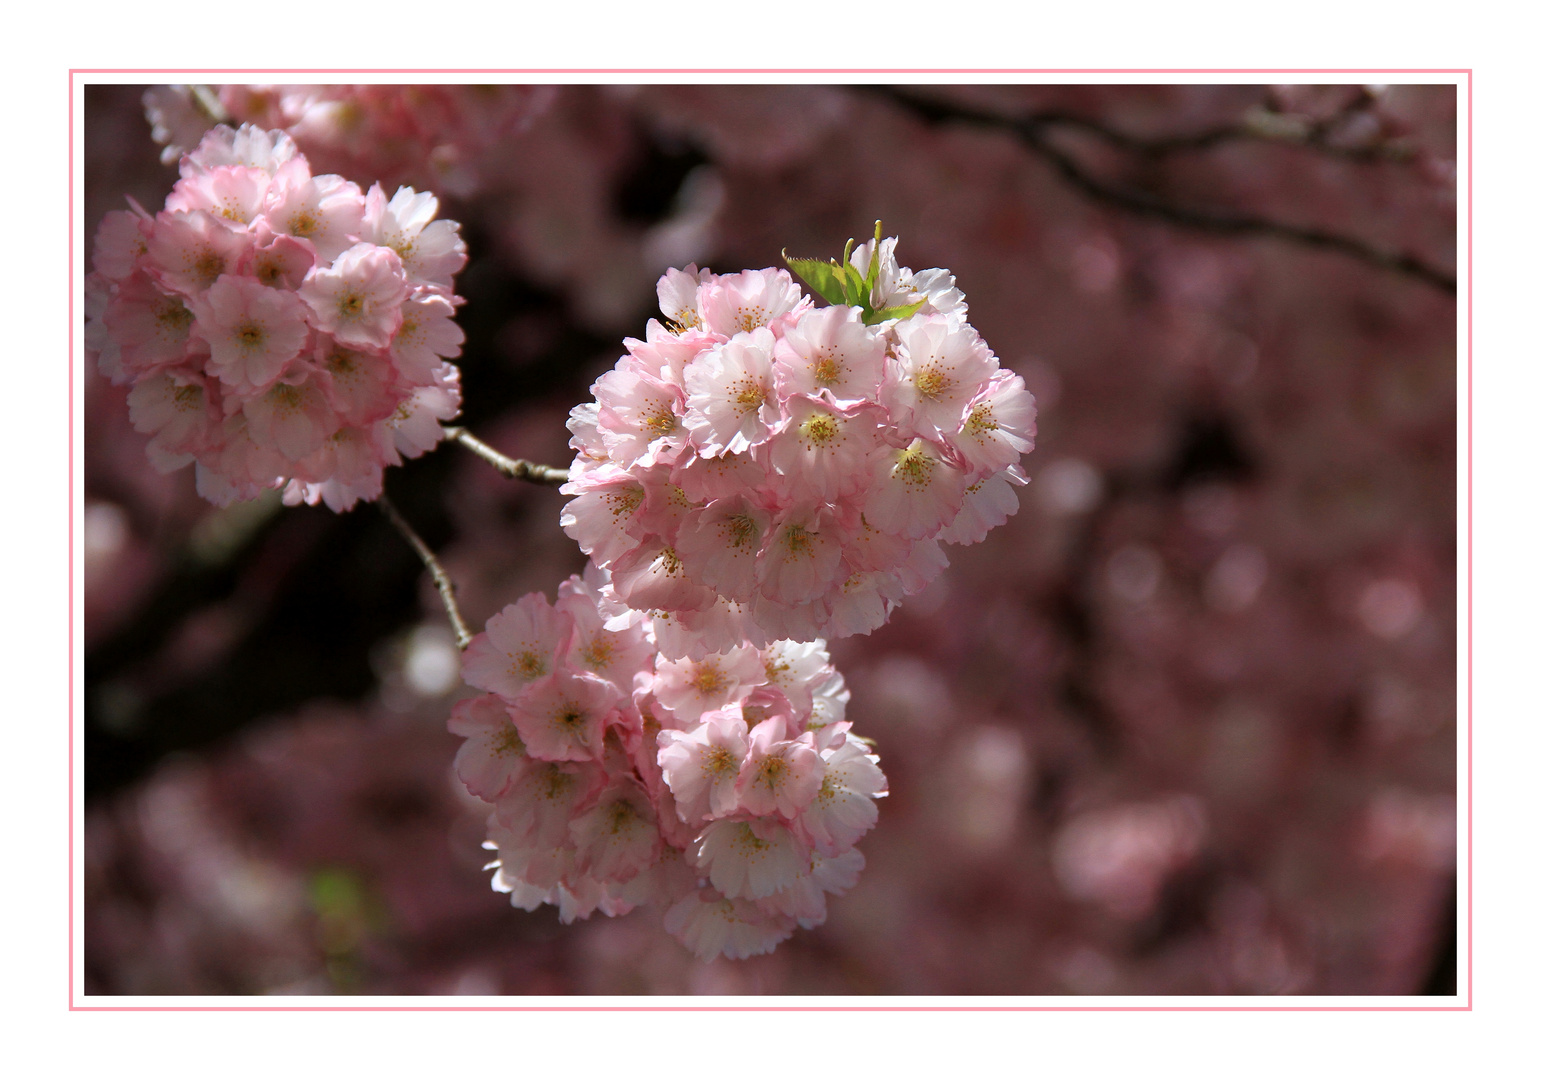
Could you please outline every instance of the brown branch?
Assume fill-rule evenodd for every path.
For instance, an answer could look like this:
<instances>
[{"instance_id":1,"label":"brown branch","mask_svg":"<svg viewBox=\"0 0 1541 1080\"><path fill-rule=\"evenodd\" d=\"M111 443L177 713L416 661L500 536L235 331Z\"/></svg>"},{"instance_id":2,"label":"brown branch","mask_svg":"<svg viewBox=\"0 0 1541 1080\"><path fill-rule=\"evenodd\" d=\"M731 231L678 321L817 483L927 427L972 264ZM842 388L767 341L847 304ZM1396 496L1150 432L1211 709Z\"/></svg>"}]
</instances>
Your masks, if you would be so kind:
<instances>
[{"instance_id":1,"label":"brown branch","mask_svg":"<svg viewBox=\"0 0 1541 1080\"><path fill-rule=\"evenodd\" d=\"M209 121L214 124L228 124L231 118L219 100L217 92L207 85L197 84L189 84L188 89L190 102L208 117Z\"/></svg>"},{"instance_id":2,"label":"brown branch","mask_svg":"<svg viewBox=\"0 0 1541 1080\"><path fill-rule=\"evenodd\" d=\"M1119 149L1157 159L1178 153L1203 151L1234 142L1260 142L1303 148L1318 153L1364 163L1413 161L1420 155L1417 148L1405 141L1384 140L1363 146L1346 146L1332 140L1343 124L1375 107L1375 95L1362 87L1357 96L1329 116L1315 120L1259 105L1249 110L1239 122L1192 133L1151 137L1135 136L1080 115L1049 110L1030 114L1030 119L1042 127L1058 126L1088 133Z\"/></svg>"},{"instance_id":3,"label":"brown branch","mask_svg":"<svg viewBox=\"0 0 1541 1080\"><path fill-rule=\"evenodd\" d=\"M455 440L489 463L506 477L551 486L558 486L568 481L568 469L561 468L508 457L495 450L460 427L445 427L446 438Z\"/></svg>"},{"instance_id":4,"label":"brown branch","mask_svg":"<svg viewBox=\"0 0 1541 1080\"><path fill-rule=\"evenodd\" d=\"M470 644L473 636L459 610L452 581L432 551L400 514L386 495L382 493L375 501L389 521L412 547L429 572L439 592L454 632L458 647L463 650Z\"/></svg>"},{"instance_id":5,"label":"brown branch","mask_svg":"<svg viewBox=\"0 0 1541 1080\"><path fill-rule=\"evenodd\" d=\"M1383 250L1361 240L1309 226L1297 226L1254 215L1229 213L1176 205L1144 191L1116 187L1088 173L1075 158L1051 142L1050 131L1056 124L1064 124L1066 118L1052 115L1011 118L922 97L894 87L871 87L870 89L929 123L959 122L1012 131L1027 148L1049 162L1069 184L1095 200L1125 211L1190 229L1221 235L1253 235L1270 237L1305 246L1338 252L1379 268L1404 273L1454 295L1458 286L1455 277L1409 253Z\"/></svg>"}]
</instances>

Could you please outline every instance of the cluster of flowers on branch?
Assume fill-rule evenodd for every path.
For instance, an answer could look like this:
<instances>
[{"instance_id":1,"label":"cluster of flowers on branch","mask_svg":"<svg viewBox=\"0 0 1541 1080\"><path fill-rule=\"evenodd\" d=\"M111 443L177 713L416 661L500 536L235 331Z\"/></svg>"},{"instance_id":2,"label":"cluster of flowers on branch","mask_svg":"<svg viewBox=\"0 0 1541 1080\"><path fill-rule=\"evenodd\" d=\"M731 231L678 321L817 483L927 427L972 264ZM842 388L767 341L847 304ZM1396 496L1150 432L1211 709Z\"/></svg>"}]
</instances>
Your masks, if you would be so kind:
<instances>
[{"instance_id":1,"label":"cluster of flowers on branch","mask_svg":"<svg viewBox=\"0 0 1541 1080\"><path fill-rule=\"evenodd\" d=\"M198 491L220 505L283 486L287 503L324 501L336 511L381 494L383 468L424 452L444 437L440 424L460 411L459 371L446 360L459 355L464 336L455 321L454 277L467 260L456 222L435 219L437 199L402 187L389 199L378 183L367 192L338 175L315 175L286 133L248 126L214 128L180 164L180 177L161 212L152 216L137 205L107 215L95 237L94 270L86 282L87 350L114 383L133 385L128 400L134 427L151 438L151 462L166 472L196 461Z\"/></svg>"},{"instance_id":2,"label":"cluster of flowers on branch","mask_svg":"<svg viewBox=\"0 0 1541 1080\"><path fill-rule=\"evenodd\" d=\"M1021 378L1003 367L968 321L964 297L947 270L912 271L896 264L893 240L878 235L837 262L793 259L789 263L831 306L815 307L786 270L765 269L720 276L693 267L669 271L657 285L664 321L650 320L645 340L627 339L627 355L594 384L595 401L574 408L569 424L576 452L562 525L593 560L610 571L614 600L653 614L664 655L699 657L738 646L868 633L948 565L940 542L972 544L1018 509L1014 486L1027 482L1017 463L1035 437L1035 405Z\"/></svg>"},{"instance_id":3,"label":"cluster of flowers on branch","mask_svg":"<svg viewBox=\"0 0 1541 1080\"><path fill-rule=\"evenodd\" d=\"M308 156L337 171L387 182L431 182L435 188L457 196L471 195L485 183L491 160L509 137L522 130L552 102L557 88L510 85L484 86L430 85L226 85L211 86L169 85L151 87L144 95L145 111L168 164L199 143L207 129L219 119L286 131Z\"/></svg>"},{"instance_id":4,"label":"cluster of flowers on branch","mask_svg":"<svg viewBox=\"0 0 1541 1080\"><path fill-rule=\"evenodd\" d=\"M465 737L455 767L470 792L493 804L487 847L497 850L495 886L528 911L544 903L559 904L563 921L586 917L596 909L614 916L649 902L666 907L665 926L700 958L741 958L769 951L796 929L824 922L827 894L839 895L854 884L864 864L855 842L877 821L874 800L887 792L876 758L843 718L849 694L820 641L741 645L697 659L671 660L659 655L652 619L606 599L606 573L591 564L584 577L565 581L554 606L542 594L529 594L490 620L464 654L463 677L486 694L461 701L452 714L450 730Z\"/></svg>"}]
</instances>

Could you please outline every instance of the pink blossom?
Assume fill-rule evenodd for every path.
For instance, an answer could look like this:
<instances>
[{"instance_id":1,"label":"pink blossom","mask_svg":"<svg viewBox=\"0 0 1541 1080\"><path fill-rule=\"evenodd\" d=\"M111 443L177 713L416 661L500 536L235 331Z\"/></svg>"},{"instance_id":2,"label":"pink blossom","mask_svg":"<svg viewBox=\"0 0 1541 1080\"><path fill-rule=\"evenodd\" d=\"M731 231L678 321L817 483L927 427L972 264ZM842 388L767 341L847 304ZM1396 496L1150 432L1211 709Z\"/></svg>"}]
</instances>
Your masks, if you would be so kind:
<instances>
[{"instance_id":1,"label":"pink blossom","mask_svg":"<svg viewBox=\"0 0 1541 1080\"><path fill-rule=\"evenodd\" d=\"M218 126L208 132L180 166L181 178L162 211L153 218L135 205L106 217L96 239L97 270L86 279L87 350L107 376L120 384L154 379L136 398L140 421L156 434L149 451L157 468L171 468L196 460L198 491L221 505L277 487L287 503L320 502L341 511L382 492L384 468L430 449L444 437L441 424L459 412L458 371L443 358L457 356L464 337L451 318L459 299L450 293L451 275L464 261L453 223L432 223L433 197L408 195L387 216L401 248L416 253L410 268L392 248L359 242L366 204L357 186L335 175L316 176L284 132ZM223 410L223 422L191 422L203 409L166 409L167 401L186 402L194 396ZM175 373L171 384L156 378L161 371Z\"/></svg>"},{"instance_id":2,"label":"pink blossom","mask_svg":"<svg viewBox=\"0 0 1541 1080\"><path fill-rule=\"evenodd\" d=\"M414 280L445 289L449 288L455 275L464 267L467 260L465 244L458 234L458 223L443 219L435 220L438 208L438 199L429 192L416 192L412 187L402 187L386 202L382 188L376 183L368 194L360 237L395 252L407 274Z\"/></svg>"},{"instance_id":3,"label":"pink blossom","mask_svg":"<svg viewBox=\"0 0 1541 1080\"><path fill-rule=\"evenodd\" d=\"M545 760L590 760L600 757L604 726L619 703L615 687L606 681L588 676L559 672L533 683L511 707L516 726L532 753Z\"/></svg>"},{"instance_id":4,"label":"pink blossom","mask_svg":"<svg viewBox=\"0 0 1541 1080\"><path fill-rule=\"evenodd\" d=\"M765 598L781 605L798 605L807 603L823 595L838 576L841 556L841 545L827 514L821 510L810 506L794 508L781 515L763 549L757 569L757 576Z\"/></svg>"},{"instance_id":5,"label":"pink blossom","mask_svg":"<svg viewBox=\"0 0 1541 1080\"><path fill-rule=\"evenodd\" d=\"M110 211L103 218L94 237L92 265L95 271L111 281L121 281L130 275L139 261L147 252L147 238L151 223L150 217L131 200L134 209Z\"/></svg>"},{"instance_id":6,"label":"pink blossom","mask_svg":"<svg viewBox=\"0 0 1541 1080\"><path fill-rule=\"evenodd\" d=\"M329 268L313 272L300 287L299 295L312 309L315 326L348 345L378 349L388 348L403 319L402 306L408 293L407 280L399 258L393 250L359 242L340 254Z\"/></svg>"},{"instance_id":7,"label":"pink blossom","mask_svg":"<svg viewBox=\"0 0 1541 1080\"><path fill-rule=\"evenodd\" d=\"M245 230L238 232L219 219L202 210L184 212L164 211L156 217L153 229L146 243L145 267L165 288L189 297L199 297L224 274L232 273L251 244L251 238Z\"/></svg>"},{"instance_id":8,"label":"pink blossom","mask_svg":"<svg viewBox=\"0 0 1541 1080\"><path fill-rule=\"evenodd\" d=\"M972 484L967 488L957 516L936 538L946 542L963 545L976 543L983 539L989 530L1004 523L1019 508L1019 500L1013 486L1025 483L1025 477L1013 466Z\"/></svg>"},{"instance_id":9,"label":"pink blossom","mask_svg":"<svg viewBox=\"0 0 1541 1080\"><path fill-rule=\"evenodd\" d=\"M640 544L643 534L633 534L630 523L645 499L644 489L631 473L614 467L586 476L578 497L567 503L560 518L561 527L602 565L611 565ZM570 483L562 488L565 494L579 491L578 485Z\"/></svg>"},{"instance_id":10,"label":"pink blossom","mask_svg":"<svg viewBox=\"0 0 1541 1080\"><path fill-rule=\"evenodd\" d=\"M497 691L458 704L450 728L467 739L455 762L470 792L494 804L487 845L498 851L493 885L519 907L556 904L564 921L656 903L667 909L666 925L703 959L769 949L798 926L822 922L826 894L850 888L863 863L849 846L876 819L872 799L887 790L881 774L842 718L848 694L821 643L774 642L761 648L742 638L715 651L669 658L659 646L675 616L653 616L621 605L603 569L592 565L563 584L555 606L533 593L494 618L465 652L465 677Z\"/></svg>"},{"instance_id":11,"label":"pink blossom","mask_svg":"<svg viewBox=\"0 0 1541 1080\"><path fill-rule=\"evenodd\" d=\"M875 399L884 374L885 347L884 338L861 322L859 309L839 305L807 312L776 344L778 390L782 396L800 395L822 397L837 408L848 409Z\"/></svg>"},{"instance_id":12,"label":"pink blossom","mask_svg":"<svg viewBox=\"0 0 1541 1080\"><path fill-rule=\"evenodd\" d=\"M997 362L972 327L939 316L900 324L896 331L901 346L896 358L890 361L882 400L902 428L934 440L959 429L967 408L998 368Z\"/></svg>"},{"instance_id":13,"label":"pink blossom","mask_svg":"<svg viewBox=\"0 0 1541 1080\"><path fill-rule=\"evenodd\" d=\"M612 582L616 594L629 606L642 610L698 611L711 606L716 599L708 588L690 579L685 572L683 562L673 547L655 540L638 545L611 566Z\"/></svg>"},{"instance_id":14,"label":"pink blossom","mask_svg":"<svg viewBox=\"0 0 1541 1080\"><path fill-rule=\"evenodd\" d=\"M156 286L147 274L134 273L125 277L114 291L102 315L102 322L118 347L123 370L141 375L182 362L188 353L194 316L183 297L168 293Z\"/></svg>"},{"instance_id":15,"label":"pink blossom","mask_svg":"<svg viewBox=\"0 0 1541 1080\"><path fill-rule=\"evenodd\" d=\"M727 337L740 333L750 333L786 316L799 314L810 302L802 297L800 289L785 269L763 269L716 277L702 283L698 295L697 307L704 330Z\"/></svg>"},{"instance_id":16,"label":"pink blossom","mask_svg":"<svg viewBox=\"0 0 1541 1080\"><path fill-rule=\"evenodd\" d=\"M542 594L529 594L488 620L484 634L477 637L465 652L462 667L465 680L472 685L498 694L511 703L516 701L528 685L553 673L572 629L572 616L566 612L555 610Z\"/></svg>"},{"instance_id":17,"label":"pink blossom","mask_svg":"<svg viewBox=\"0 0 1541 1080\"><path fill-rule=\"evenodd\" d=\"M405 457L414 458L435 446L445 436L441 422L456 417L461 409L458 382L459 370L442 364L436 376L436 385L422 386L413 389L410 395L398 403L395 411L382 423L395 450Z\"/></svg>"},{"instance_id":18,"label":"pink blossom","mask_svg":"<svg viewBox=\"0 0 1541 1080\"><path fill-rule=\"evenodd\" d=\"M266 169L237 165L209 167L178 181L166 202L166 210L172 212L202 211L236 226L249 226L263 210L273 178Z\"/></svg>"},{"instance_id":19,"label":"pink blossom","mask_svg":"<svg viewBox=\"0 0 1541 1080\"><path fill-rule=\"evenodd\" d=\"M887 781L877 766L877 760L860 741L849 737L839 746L822 754L824 765L818 789L797 820L818 851L835 852L848 849L877 822L877 810L873 800L887 795Z\"/></svg>"},{"instance_id":20,"label":"pink blossom","mask_svg":"<svg viewBox=\"0 0 1541 1080\"><path fill-rule=\"evenodd\" d=\"M357 185L336 175L312 176L308 163L303 157L296 157L282 165L276 173L273 194L265 215L274 232L310 243L321 263L332 263L350 247L361 230L365 212L365 200Z\"/></svg>"},{"instance_id":21,"label":"pink blossom","mask_svg":"<svg viewBox=\"0 0 1541 1080\"><path fill-rule=\"evenodd\" d=\"M932 538L957 513L962 503L965 488L962 473L945 459L940 446L917 437L907 447L890 449L874 456L870 490L863 513L872 528L912 539Z\"/></svg>"},{"instance_id":22,"label":"pink blossom","mask_svg":"<svg viewBox=\"0 0 1541 1080\"><path fill-rule=\"evenodd\" d=\"M653 692L660 702L682 720L694 722L707 712L721 708L734 698L742 696L741 691L765 682L763 663L756 648L741 646L702 659L658 660L656 664L657 676L653 685Z\"/></svg>"},{"instance_id":23,"label":"pink blossom","mask_svg":"<svg viewBox=\"0 0 1541 1080\"><path fill-rule=\"evenodd\" d=\"M260 390L273 382L307 342L310 332L303 315L303 305L293 293L265 286L246 278L224 275L190 305L196 320L192 330L210 346L209 370L232 388L248 391Z\"/></svg>"},{"instance_id":24,"label":"pink blossom","mask_svg":"<svg viewBox=\"0 0 1541 1080\"><path fill-rule=\"evenodd\" d=\"M705 826L695 852L697 864L708 873L712 885L729 898L762 899L793 883L809 857L808 849L784 824L764 818L753 818L748 820L730 819L712 821Z\"/></svg>"},{"instance_id":25,"label":"pink blossom","mask_svg":"<svg viewBox=\"0 0 1541 1080\"><path fill-rule=\"evenodd\" d=\"M445 296L421 292L408 298L402 306L402 321L391 343L391 355L404 375L418 383L428 382L443 359L459 357L465 334L454 320L454 307Z\"/></svg>"},{"instance_id":26,"label":"pink blossom","mask_svg":"<svg viewBox=\"0 0 1541 1080\"><path fill-rule=\"evenodd\" d=\"M673 455L684 443L685 433L680 423L683 395L680 390L659 381L638 366L621 364L595 382L594 391L599 404L598 431L603 441L603 455L623 467L637 466L645 468Z\"/></svg>"},{"instance_id":27,"label":"pink blossom","mask_svg":"<svg viewBox=\"0 0 1541 1080\"><path fill-rule=\"evenodd\" d=\"M735 960L767 953L793 933L797 924L792 918L767 911L760 906L746 901L693 893L670 908L665 918L665 928L680 939L702 961L711 961L720 955Z\"/></svg>"},{"instance_id":28,"label":"pink blossom","mask_svg":"<svg viewBox=\"0 0 1541 1080\"><path fill-rule=\"evenodd\" d=\"M679 526L675 549L687 573L731 599L751 600L755 589L757 560L772 517L743 495L715 500L704 508L693 510Z\"/></svg>"},{"instance_id":29,"label":"pink blossom","mask_svg":"<svg viewBox=\"0 0 1541 1080\"><path fill-rule=\"evenodd\" d=\"M741 453L766 440L779 417L771 367L775 338L768 329L760 328L721 345L700 358L685 371L685 386L689 396L683 422L694 444L705 457L716 457L726 453Z\"/></svg>"},{"instance_id":30,"label":"pink blossom","mask_svg":"<svg viewBox=\"0 0 1541 1080\"><path fill-rule=\"evenodd\" d=\"M136 431L153 436L148 449L151 461L160 471L169 472L182 467L209 443L218 438L221 424L217 398L209 392L201 377L185 374L178 377L165 372L140 379L129 393L130 418Z\"/></svg>"},{"instance_id":31,"label":"pink blossom","mask_svg":"<svg viewBox=\"0 0 1541 1080\"><path fill-rule=\"evenodd\" d=\"M866 633L883 624L899 602L934 579L947 563L937 541L972 543L1016 509L1017 462L1035 438L1035 405L1019 377L1005 371L965 318L966 308L949 272L913 274L893 261L894 243L884 240L864 257L880 259L877 289L898 308L919 305L919 310L869 327L856 307L813 308L784 272L770 269L716 277L693 268L666 273L657 286L666 323L650 320L645 341L626 339L627 355L594 384L595 402L573 409L568 425L577 457L563 491L572 497L562 523L587 554L609 571L615 601L651 612L663 654L698 658L748 642Z\"/></svg>"},{"instance_id":32,"label":"pink blossom","mask_svg":"<svg viewBox=\"0 0 1541 1080\"><path fill-rule=\"evenodd\" d=\"M776 471L775 487L778 495L789 502L799 498L809 498L830 504L859 495L867 480L870 456L880 444L878 434L879 418L871 408L845 413L817 399L796 395L788 398L785 405L786 419L770 447L769 458Z\"/></svg>"},{"instance_id":33,"label":"pink blossom","mask_svg":"<svg viewBox=\"0 0 1541 1080\"><path fill-rule=\"evenodd\" d=\"M237 273L254 278L263 285L292 291L298 288L317 261L317 252L312 244L281 233L270 233L265 224L260 223L251 231L256 240L255 245L247 249L237 269Z\"/></svg>"},{"instance_id":34,"label":"pink blossom","mask_svg":"<svg viewBox=\"0 0 1541 1080\"><path fill-rule=\"evenodd\" d=\"M466 739L456 754L454 771L471 793L490 802L496 800L521 776L529 756L505 703L492 694L463 699L452 711L448 722L450 731Z\"/></svg>"},{"instance_id":35,"label":"pink blossom","mask_svg":"<svg viewBox=\"0 0 1541 1080\"><path fill-rule=\"evenodd\" d=\"M658 858L661 842L651 803L644 792L635 783L625 782L608 789L593 808L573 821L571 828L578 855L578 865L595 878L623 883L650 867Z\"/></svg>"},{"instance_id":36,"label":"pink blossom","mask_svg":"<svg viewBox=\"0 0 1541 1080\"><path fill-rule=\"evenodd\" d=\"M695 822L724 816L739 808L737 782L741 766L748 752L747 726L737 710L727 709L704 714L700 725L690 732L659 731L657 759L664 778L674 797L677 812L682 821Z\"/></svg>"},{"instance_id":37,"label":"pink blossom","mask_svg":"<svg viewBox=\"0 0 1541 1080\"><path fill-rule=\"evenodd\" d=\"M737 783L740 807L749 814L762 815L778 813L789 820L794 817L817 795L825 767L813 746L812 735L808 733L789 739L785 716L774 716L754 726L749 735L749 752L743 764Z\"/></svg>"},{"instance_id":38,"label":"pink blossom","mask_svg":"<svg viewBox=\"0 0 1541 1080\"><path fill-rule=\"evenodd\" d=\"M341 424L316 380L306 373L291 381L286 379L275 383L259 396L249 398L243 407L250 436L258 446L275 449L291 460L305 458L321 448Z\"/></svg>"},{"instance_id":39,"label":"pink blossom","mask_svg":"<svg viewBox=\"0 0 1541 1080\"><path fill-rule=\"evenodd\" d=\"M1033 397L1025 388L1021 376L1001 370L996 373L969 405L960 428L950 435L950 441L957 446L974 473L993 473L1016 465L1021 455L1033 449L1036 432L1036 407Z\"/></svg>"}]
</instances>

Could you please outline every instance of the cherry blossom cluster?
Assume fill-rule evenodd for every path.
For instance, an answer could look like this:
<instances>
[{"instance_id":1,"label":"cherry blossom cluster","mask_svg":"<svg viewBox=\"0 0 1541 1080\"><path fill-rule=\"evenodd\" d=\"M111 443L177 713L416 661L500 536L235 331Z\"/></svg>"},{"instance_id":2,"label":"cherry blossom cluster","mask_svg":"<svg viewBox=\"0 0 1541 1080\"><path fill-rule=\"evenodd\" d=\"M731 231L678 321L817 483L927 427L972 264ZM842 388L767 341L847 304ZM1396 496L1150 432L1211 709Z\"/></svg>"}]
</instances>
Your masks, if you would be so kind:
<instances>
[{"instance_id":1,"label":"cherry blossom cluster","mask_svg":"<svg viewBox=\"0 0 1541 1080\"><path fill-rule=\"evenodd\" d=\"M869 632L885 623L895 605L930 581L948 564L940 542L972 544L1018 509L1014 486L1027 482L1017 463L1035 438L1035 403L1020 377L1003 367L966 318L967 306L949 271L911 272L894 261L895 240L875 238L847 255L843 265L790 260L831 304L816 308L785 269L763 269L722 276L692 267L667 272L657 285L664 321L650 320L645 340L627 339L627 354L593 385L595 400L572 410L574 461L562 525L588 555L611 572L613 593L625 605L652 612L671 625L659 640L667 655L703 655L747 641L804 640Z\"/></svg>"},{"instance_id":2,"label":"cherry blossom cluster","mask_svg":"<svg viewBox=\"0 0 1541 1080\"><path fill-rule=\"evenodd\" d=\"M218 505L251 498L264 489L283 487L286 503L324 501L336 511L381 494L383 468L427 451L444 436L440 424L460 411L459 371L445 359L458 356L464 336L455 321L454 276L466 262L456 222L437 220L435 196L402 187L389 199L378 184L366 192L338 175L315 175L288 135L249 126L216 126L180 164L181 176L160 212L152 216L138 205L106 215L95 238L94 271L87 279L87 348L112 382L132 385L128 400L134 428L148 436L151 462L165 472L196 462L197 490Z\"/></svg>"},{"instance_id":3,"label":"cherry blossom cluster","mask_svg":"<svg viewBox=\"0 0 1541 1080\"><path fill-rule=\"evenodd\" d=\"M524 129L554 99L554 87L423 85L226 85L212 86L167 85L151 87L144 95L145 112L168 165L199 142L215 116L288 133L309 157L337 171L387 182L426 182L453 195L468 195L482 187L496 154L508 137Z\"/></svg>"},{"instance_id":4,"label":"cherry blossom cluster","mask_svg":"<svg viewBox=\"0 0 1541 1080\"><path fill-rule=\"evenodd\" d=\"M456 772L471 793L493 804L486 847L496 850L494 886L527 911L545 903L558 904L564 923L600 912L617 916L649 902L665 908L665 927L701 959L742 958L770 951L798 927L811 928L825 921L827 896L852 888L865 862L853 845L877 820L876 799L886 794L886 781L866 743L851 734L844 713L849 694L821 642L738 646L699 658L671 660L659 654L651 618L612 601L603 571L591 565L561 585L554 606L541 594L528 594L493 618L464 652L463 676L486 694L462 700L453 711L449 729L466 739L456 758Z\"/></svg>"}]
</instances>

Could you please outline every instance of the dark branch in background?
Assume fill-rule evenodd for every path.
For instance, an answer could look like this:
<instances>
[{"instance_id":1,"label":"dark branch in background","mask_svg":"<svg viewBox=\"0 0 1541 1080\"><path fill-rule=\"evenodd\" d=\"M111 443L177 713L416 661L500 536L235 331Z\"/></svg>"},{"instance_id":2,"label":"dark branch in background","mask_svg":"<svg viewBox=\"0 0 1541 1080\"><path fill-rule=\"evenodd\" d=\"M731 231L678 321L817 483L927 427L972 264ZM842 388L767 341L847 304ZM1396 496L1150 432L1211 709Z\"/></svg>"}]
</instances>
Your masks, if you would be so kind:
<instances>
[{"instance_id":1,"label":"dark branch in background","mask_svg":"<svg viewBox=\"0 0 1541 1080\"><path fill-rule=\"evenodd\" d=\"M482 458L507 477L556 487L568 481L568 470L548 465L533 463L526 460L507 457L476 438L462 427L445 427L446 437L456 441Z\"/></svg>"},{"instance_id":2,"label":"dark branch in background","mask_svg":"<svg viewBox=\"0 0 1541 1080\"><path fill-rule=\"evenodd\" d=\"M463 650L470 644L473 636L459 610L452 581L432 551L400 514L386 495L382 493L375 501L389 521L413 548L429 572L439 592L455 635L458 647Z\"/></svg>"},{"instance_id":3,"label":"dark branch in background","mask_svg":"<svg viewBox=\"0 0 1541 1080\"><path fill-rule=\"evenodd\" d=\"M1049 111L1032 114L1034 120L1043 127L1055 126L1085 132L1125 151L1159 159L1175 154L1208 150L1228 143L1252 141L1306 148L1314 152L1358 162L1411 162L1419 156L1417 148L1404 141L1386 140L1362 146L1343 145L1333 140L1345 123L1373 108L1376 98L1369 90L1360 87L1357 95L1329 117L1317 119L1291 115L1261 106L1249 110L1240 122L1193 133L1156 137L1140 137L1116 130L1079 115Z\"/></svg>"},{"instance_id":4,"label":"dark branch in background","mask_svg":"<svg viewBox=\"0 0 1541 1080\"><path fill-rule=\"evenodd\" d=\"M1158 156L1181 149L1200 149L1237 137L1237 129L1225 129L1201 135L1163 140L1141 140L1106 129L1088 120L1053 114L1032 114L1013 118L921 97L896 87L873 87L869 89L929 123L961 122L1010 131L1031 151L1051 163L1068 183L1097 201L1122 210L1194 230L1230 236L1267 236L1314 248L1335 251L1376 267L1409 275L1454 295L1457 287L1455 277L1408 253L1383 250L1361 240L1316 228L1291 225L1255 215L1230 213L1180 206L1143 191L1114 186L1088 173L1074 157L1053 144L1050 134L1054 128L1072 126L1085 131L1093 131L1115 146ZM1315 137L1326 139L1326 128Z\"/></svg>"}]
</instances>

